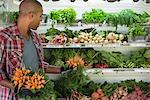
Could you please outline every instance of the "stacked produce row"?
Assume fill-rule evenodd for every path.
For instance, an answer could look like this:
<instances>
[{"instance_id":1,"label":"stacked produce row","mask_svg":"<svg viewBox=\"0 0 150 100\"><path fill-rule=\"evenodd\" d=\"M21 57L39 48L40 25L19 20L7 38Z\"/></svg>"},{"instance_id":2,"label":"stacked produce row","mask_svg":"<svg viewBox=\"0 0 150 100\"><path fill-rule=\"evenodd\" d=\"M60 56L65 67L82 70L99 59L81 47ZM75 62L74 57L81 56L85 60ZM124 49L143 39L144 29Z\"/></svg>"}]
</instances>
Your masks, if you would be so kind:
<instances>
[{"instance_id":1,"label":"stacked produce row","mask_svg":"<svg viewBox=\"0 0 150 100\"><path fill-rule=\"evenodd\" d=\"M96 83L90 80L89 79L88 77L83 74L84 71L85 70L80 67L78 67L78 70L73 70L63 75L56 81L55 82L55 86L54 88L57 92L57 96L60 97L68 97L69 99L70 100L150 100L150 83L141 81L137 82L134 80L130 80L122 81L118 83L110 83L106 82L102 83Z\"/></svg>"},{"instance_id":2,"label":"stacked produce row","mask_svg":"<svg viewBox=\"0 0 150 100\"><path fill-rule=\"evenodd\" d=\"M81 65L87 68L123 68L150 68L150 64L149 60L150 56L150 48L144 48L136 51L132 51L130 55L126 55L120 52L112 51L114 52L100 51L96 51L92 49L69 49L65 48L67 49L44 49L45 51L45 57L48 63L52 64L52 65L70 68L73 68L79 65Z\"/></svg>"},{"instance_id":3,"label":"stacked produce row","mask_svg":"<svg viewBox=\"0 0 150 100\"><path fill-rule=\"evenodd\" d=\"M120 33L117 33L116 31L112 32L98 32L94 29L89 31L82 31L84 30L74 31L67 29L67 26L76 23L76 13L74 9L70 8L65 8L67 9L63 9L51 11L50 10L50 14L48 16L51 21L51 26L53 27L49 29L42 37L42 38L46 39L46 42L57 44L62 44L75 42L76 43L114 43L118 42L121 43L128 42L129 39L131 39L135 40L137 36L143 36L143 37L149 34L142 26L145 25L149 25L150 20L150 16L148 13L144 12L140 14L139 14L135 12L130 9L126 9L121 11L122 12L111 13L107 13L100 9L92 9L92 11L83 13L81 20L84 23L89 24L93 23L94 24L96 23L101 24L105 23L109 25L109 26L113 26L117 29L119 25L129 27L128 32L124 34ZM61 31L54 28L54 24L59 23L65 25L65 31ZM17 15L16 11L15 13L4 12L4 15L8 13L8 16L10 13L10 18L11 22L16 19L18 15ZM125 36L126 37L129 38L124 40L123 40ZM120 39L120 35L117 34L121 34L121 38Z\"/></svg>"},{"instance_id":4,"label":"stacked produce row","mask_svg":"<svg viewBox=\"0 0 150 100\"><path fill-rule=\"evenodd\" d=\"M34 72L30 70L24 68L20 69L16 68L16 70L13 76L12 81L13 85L15 89L15 93L19 95L20 97L24 97L25 99L26 100L50 100L56 100L56 98L66 98L70 100L150 100L150 83L141 81L129 80L122 81L117 83L111 83L107 82L101 83L96 83L93 81L85 74L86 72L85 68L82 67L84 66L79 65L76 70L71 70L62 74L60 78L56 80L49 80L47 75L41 70L38 71L40 72Z\"/></svg>"},{"instance_id":5,"label":"stacked produce row","mask_svg":"<svg viewBox=\"0 0 150 100\"><path fill-rule=\"evenodd\" d=\"M40 35L42 40L43 40L43 44L44 43L48 42L49 45L54 44L58 45L71 44L101 44L99 43L104 44L114 43L118 43L122 44L120 43L126 44L127 42L127 38L125 38L125 35L118 33L118 34L114 32L97 32L96 29L92 28L78 31L73 32L72 30L67 29L64 31L60 31L56 29L52 28L50 28L46 34Z\"/></svg>"}]
</instances>

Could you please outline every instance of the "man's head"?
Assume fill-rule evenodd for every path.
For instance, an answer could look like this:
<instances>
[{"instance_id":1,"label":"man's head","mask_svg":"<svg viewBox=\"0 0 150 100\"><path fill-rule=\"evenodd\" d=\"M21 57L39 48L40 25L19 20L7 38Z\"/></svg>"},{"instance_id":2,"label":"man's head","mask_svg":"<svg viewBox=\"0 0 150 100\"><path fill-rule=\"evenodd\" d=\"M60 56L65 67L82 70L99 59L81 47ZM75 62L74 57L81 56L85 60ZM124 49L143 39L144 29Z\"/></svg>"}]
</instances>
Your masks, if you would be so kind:
<instances>
[{"instance_id":1,"label":"man's head","mask_svg":"<svg viewBox=\"0 0 150 100\"><path fill-rule=\"evenodd\" d=\"M28 24L29 29L37 30L35 29L37 29L39 25L41 20L42 20L42 15L43 11L42 6L37 0L24 0L20 3L19 10L19 16L20 18L24 18L25 20L26 21L22 23Z\"/></svg>"}]
</instances>

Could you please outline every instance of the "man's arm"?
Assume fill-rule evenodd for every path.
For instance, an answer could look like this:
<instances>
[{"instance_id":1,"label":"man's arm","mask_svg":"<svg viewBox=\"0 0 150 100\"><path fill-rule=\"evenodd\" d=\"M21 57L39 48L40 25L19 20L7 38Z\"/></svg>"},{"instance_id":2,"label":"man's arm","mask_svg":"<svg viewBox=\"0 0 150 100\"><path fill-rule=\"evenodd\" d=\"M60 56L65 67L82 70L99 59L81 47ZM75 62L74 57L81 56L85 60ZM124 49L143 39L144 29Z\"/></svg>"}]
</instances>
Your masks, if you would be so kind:
<instances>
[{"instance_id":1,"label":"man's arm","mask_svg":"<svg viewBox=\"0 0 150 100\"><path fill-rule=\"evenodd\" d=\"M61 68L59 68L53 65L49 65L49 63L45 62L44 59L44 52L42 44L42 41L40 37L36 34L37 36L38 41L40 44L42 52L42 56L40 57L43 57L43 61L41 62L43 66L44 64L44 71L47 73L61 73L62 69L61 71Z\"/></svg>"},{"instance_id":2,"label":"man's arm","mask_svg":"<svg viewBox=\"0 0 150 100\"><path fill-rule=\"evenodd\" d=\"M0 36L0 85L8 88L12 88L12 85L10 81L6 79L6 76L3 70L4 63L6 62L5 59L6 57L4 47L4 42L1 35ZM1 31L0 34L2 34Z\"/></svg>"},{"instance_id":3,"label":"man's arm","mask_svg":"<svg viewBox=\"0 0 150 100\"><path fill-rule=\"evenodd\" d=\"M49 65L48 63L43 61L42 63L43 63L45 67L44 68L45 72L48 73L61 73L61 68L59 68L53 65Z\"/></svg>"},{"instance_id":4,"label":"man's arm","mask_svg":"<svg viewBox=\"0 0 150 100\"><path fill-rule=\"evenodd\" d=\"M8 88L13 89L13 87L10 81L5 79L0 81L0 86L3 86Z\"/></svg>"}]
</instances>

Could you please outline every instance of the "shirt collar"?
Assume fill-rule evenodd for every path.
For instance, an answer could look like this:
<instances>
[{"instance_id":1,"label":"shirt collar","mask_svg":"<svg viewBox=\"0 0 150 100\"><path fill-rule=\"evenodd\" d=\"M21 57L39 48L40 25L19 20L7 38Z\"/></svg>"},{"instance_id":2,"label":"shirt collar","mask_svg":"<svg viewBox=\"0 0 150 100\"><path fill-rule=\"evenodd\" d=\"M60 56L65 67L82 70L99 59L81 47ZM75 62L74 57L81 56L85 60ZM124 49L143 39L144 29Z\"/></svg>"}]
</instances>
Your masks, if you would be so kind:
<instances>
[{"instance_id":1,"label":"shirt collar","mask_svg":"<svg viewBox=\"0 0 150 100\"><path fill-rule=\"evenodd\" d=\"M14 22L12 26L13 27L12 32L13 36L18 36L22 37L21 33L19 31L17 24L17 22ZM35 35L33 33L30 29L30 35L33 36Z\"/></svg>"},{"instance_id":2,"label":"shirt collar","mask_svg":"<svg viewBox=\"0 0 150 100\"><path fill-rule=\"evenodd\" d=\"M12 30L12 35L16 36L20 35L20 34L19 30L17 26L17 22L14 22L12 26L13 27Z\"/></svg>"}]
</instances>

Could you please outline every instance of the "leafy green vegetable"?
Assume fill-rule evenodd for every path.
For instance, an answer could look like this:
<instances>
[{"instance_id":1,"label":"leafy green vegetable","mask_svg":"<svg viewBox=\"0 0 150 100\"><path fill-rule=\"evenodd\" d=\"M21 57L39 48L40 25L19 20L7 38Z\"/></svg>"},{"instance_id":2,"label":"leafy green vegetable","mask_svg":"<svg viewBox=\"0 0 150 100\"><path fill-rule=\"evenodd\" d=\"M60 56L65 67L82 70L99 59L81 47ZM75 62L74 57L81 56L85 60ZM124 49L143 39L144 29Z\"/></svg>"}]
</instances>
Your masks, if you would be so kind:
<instances>
[{"instance_id":1,"label":"leafy green vegetable","mask_svg":"<svg viewBox=\"0 0 150 100\"><path fill-rule=\"evenodd\" d=\"M101 86L102 90L103 90L105 95L107 96L111 96L116 89L117 89L118 85L117 83L110 83L104 82Z\"/></svg>"},{"instance_id":2,"label":"leafy green vegetable","mask_svg":"<svg viewBox=\"0 0 150 100\"><path fill-rule=\"evenodd\" d=\"M123 65L127 60L128 59L127 56L126 56L119 52L114 52L110 53L112 52L101 51L101 55L103 58L103 60L107 62L108 65L109 63L109 66L114 68L118 67L122 67L122 63Z\"/></svg>"},{"instance_id":3,"label":"leafy green vegetable","mask_svg":"<svg viewBox=\"0 0 150 100\"><path fill-rule=\"evenodd\" d=\"M150 17L150 14L146 13L148 12L143 12L143 13L138 15L140 18L142 23L146 23Z\"/></svg>"},{"instance_id":4,"label":"leafy green vegetable","mask_svg":"<svg viewBox=\"0 0 150 100\"><path fill-rule=\"evenodd\" d=\"M149 49L145 51L144 56L146 58L150 58L150 49Z\"/></svg>"},{"instance_id":5,"label":"leafy green vegetable","mask_svg":"<svg viewBox=\"0 0 150 100\"><path fill-rule=\"evenodd\" d=\"M74 22L75 22L76 18L76 13L74 9L70 8L64 8L66 9L55 10L50 12L49 16L52 21L57 21L57 23L62 23L66 25L70 24Z\"/></svg>"},{"instance_id":6,"label":"leafy green vegetable","mask_svg":"<svg viewBox=\"0 0 150 100\"><path fill-rule=\"evenodd\" d=\"M92 9L92 11L90 12L86 12L82 14L82 18L85 23L102 23L104 20L106 15L104 11L100 9Z\"/></svg>"},{"instance_id":7,"label":"leafy green vegetable","mask_svg":"<svg viewBox=\"0 0 150 100\"><path fill-rule=\"evenodd\" d=\"M92 93L98 89L102 87L100 86L103 84L99 83L95 83L94 81L91 81L87 84L86 84L78 89L78 91L87 96L91 96Z\"/></svg>"},{"instance_id":8,"label":"leafy green vegetable","mask_svg":"<svg viewBox=\"0 0 150 100\"><path fill-rule=\"evenodd\" d=\"M130 26L128 32L129 38L130 36L133 40L136 36L144 36L146 33L144 29L141 25L137 24L133 24L135 25Z\"/></svg>"},{"instance_id":9,"label":"leafy green vegetable","mask_svg":"<svg viewBox=\"0 0 150 100\"><path fill-rule=\"evenodd\" d=\"M126 10L122 10L119 14L118 19L120 25L132 26L134 23L138 23L141 22L140 18L137 13L136 13L130 9L124 9Z\"/></svg>"},{"instance_id":10,"label":"leafy green vegetable","mask_svg":"<svg viewBox=\"0 0 150 100\"><path fill-rule=\"evenodd\" d=\"M46 36L45 38L48 40L52 40L54 36Z\"/></svg>"},{"instance_id":11,"label":"leafy green vegetable","mask_svg":"<svg viewBox=\"0 0 150 100\"><path fill-rule=\"evenodd\" d=\"M45 34L47 36L52 36L61 34L61 31L57 29L53 28L50 28L50 30L49 28Z\"/></svg>"},{"instance_id":12,"label":"leafy green vegetable","mask_svg":"<svg viewBox=\"0 0 150 100\"><path fill-rule=\"evenodd\" d=\"M142 81L139 81L137 84L140 88L142 90L147 94L149 94L150 97L150 83Z\"/></svg>"},{"instance_id":13,"label":"leafy green vegetable","mask_svg":"<svg viewBox=\"0 0 150 100\"><path fill-rule=\"evenodd\" d=\"M80 88L81 90L81 87L85 86L88 82L89 84L89 79L87 75L86 77L83 73L84 69L81 67L80 66L78 70L73 70L67 73L62 75L60 79L55 82L55 86L54 89L61 94L60 97L65 97L70 96L72 91L74 90L78 90Z\"/></svg>"},{"instance_id":14,"label":"leafy green vegetable","mask_svg":"<svg viewBox=\"0 0 150 100\"><path fill-rule=\"evenodd\" d=\"M149 48L145 48L138 51L131 51L130 61L137 65L136 66L138 69L139 67L150 68L150 63L146 61L146 58L144 57L147 56L145 54L146 52L147 51L148 54L148 51L147 50L149 50ZM144 56L145 55L145 56Z\"/></svg>"},{"instance_id":15,"label":"leafy green vegetable","mask_svg":"<svg viewBox=\"0 0 150 100\"><path fill-rule=\"evenodd\" d=\"M126 80L124 81L120 81L122 82L118 85L121 86L127 89L130 94L133 90L134 92L134 86L136 85L136 81L134 80Z\"/></svg>"},{"instance_id":16,"label":"leafy green vegetable","mask_svg":"<svg viewBox=\"0 0 150 100\"><path fill-rule=\"evenodd\" d=\"M2 21L6 22L7 20L7 23L12 23L16 21L17 21L19 14L18 12L3 12L1 16ZM7 19L6 20L6 18L7 18Z\"/></svg>"},{"instance_id":17,"label":"leafy green vegetable","mask_svg":"<svg viewBox=\"0 0 150 100\"><path fill-rule=\"evenodd\" d=\"M116 31L117 29L117 27L119 23L118 18L118 13L110 13L106 15L105 21L110 24L116 27Z\"/></svg>"},{"instance_id":18,"label":"leafy green vegetable","mask_svg":"<svg viewBox=\"0 0 150 100\"><path fill-rule=\"evenodd\" d=\"M81 57L83 57L83 58L86 62L87 63L91 65L93 65L93 63L97 63L98 61L94 58L100 53L93 50L83 50L82 54L81 52Z\"/></svg>"}]
</instances>

